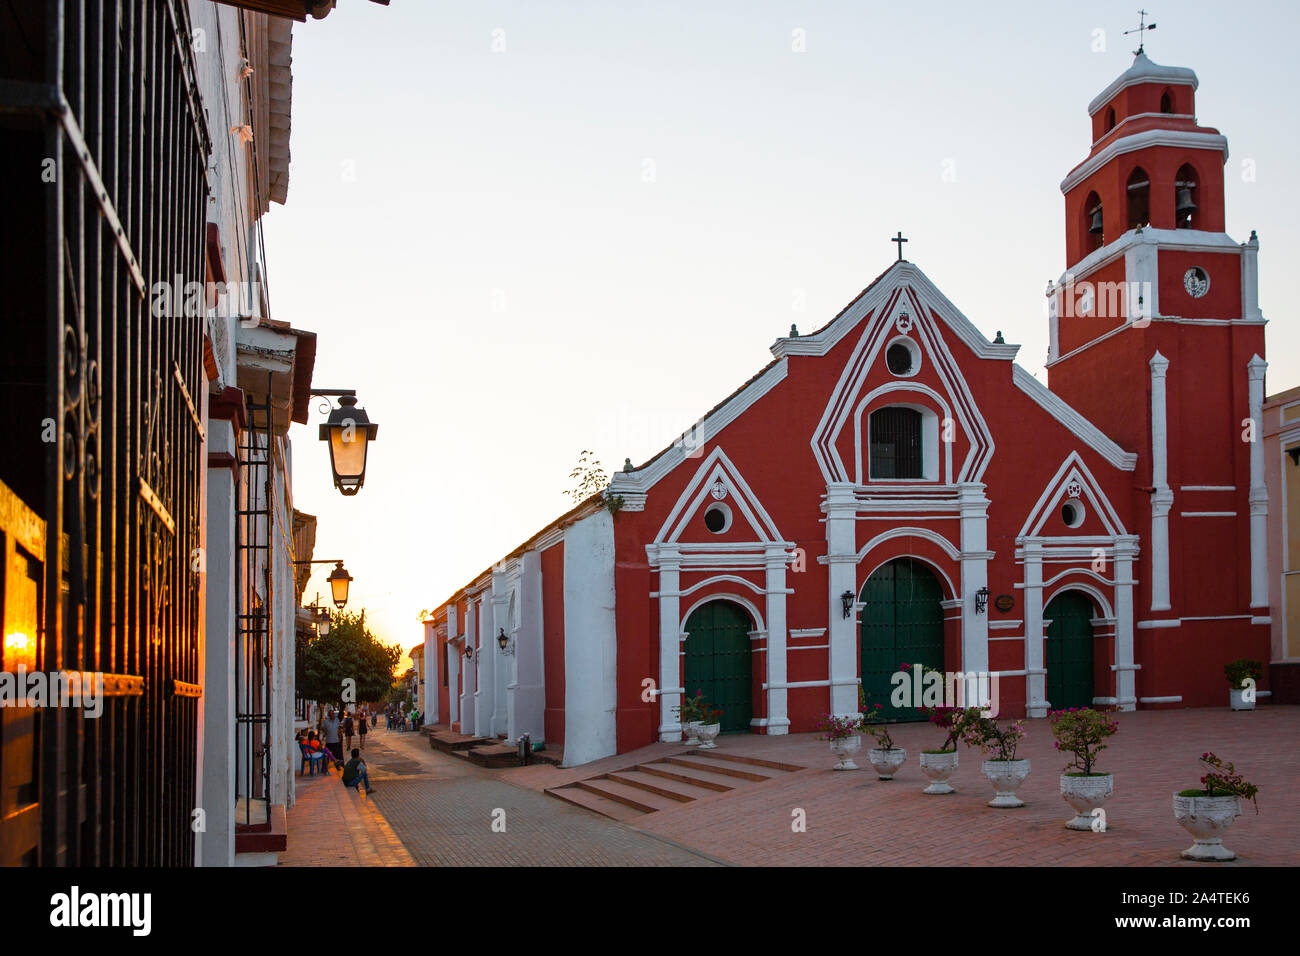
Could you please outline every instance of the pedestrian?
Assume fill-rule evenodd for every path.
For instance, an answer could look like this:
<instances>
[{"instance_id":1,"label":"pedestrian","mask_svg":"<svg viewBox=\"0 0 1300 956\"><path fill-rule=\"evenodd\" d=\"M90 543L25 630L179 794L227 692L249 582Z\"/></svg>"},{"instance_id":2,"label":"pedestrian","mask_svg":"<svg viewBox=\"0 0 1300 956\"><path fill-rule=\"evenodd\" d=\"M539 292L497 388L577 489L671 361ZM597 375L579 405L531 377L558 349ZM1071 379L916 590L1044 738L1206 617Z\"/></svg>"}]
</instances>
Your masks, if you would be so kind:
<instances>
[{"instance_id":1,"label":"pedestrian","mask_svg":"<svg viewBox=\"0 0 1300 956\"><path fill-rule=\"evenodd\" d=\"M322 731L327 749L331 752L336 766L342 764L342 752L339 737L340 722L335 716L335 712L331 709L327 712L327 716L322 722Z\"/></svg>"},{"instance_id":2,"label":"pedestrian","mask_svg":"<svg viewBox=\"0 0 1300 956\"><path fill-rule=\"evenodd\" d=\"M364 750L365 741L368 731L368 722L366 713L363 711L359 717L357 728L360 740L360 749Z\"/></svg>"},{"instance_id":3,"label":"pedestrian","mask_svg":"<svg viewBox=\"0 0 1300 956\"><path fill-rule=\"evenodd\" d=\"M355 729L353 717L351 714L346 714L342 726L342 731L345 738L345 748L348 752L352 749L352 745Z\"/></svg>"},{"instance_id":4,"label":"pedestrian","mask_svg":"<svg viewBox=\"0 0 1300 956\"><path fill-rule=\"evenodd\" d=\"M347 787L358 789L360 784L364 784L365 790L368 794L374 792L374 788L369 783L366 765L360 758L360 751L356 749L351 749L351 758L344 768L342 776L342 783Z\"/></svg>"}]
</instances>

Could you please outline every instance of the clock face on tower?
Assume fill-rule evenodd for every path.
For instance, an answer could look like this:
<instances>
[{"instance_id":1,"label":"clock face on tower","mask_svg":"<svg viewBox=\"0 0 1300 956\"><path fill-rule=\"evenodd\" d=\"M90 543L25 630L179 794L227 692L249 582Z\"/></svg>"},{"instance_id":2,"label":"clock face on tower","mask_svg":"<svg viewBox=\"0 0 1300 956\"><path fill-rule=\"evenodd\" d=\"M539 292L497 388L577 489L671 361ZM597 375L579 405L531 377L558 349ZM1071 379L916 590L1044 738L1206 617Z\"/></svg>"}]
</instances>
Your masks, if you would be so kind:
<instances>
[{"instance_id":1,"label":"clock face on tower","mask_svg":"<svg viewBox=\"0 0 1300 956\"><path fill-rule=\"evenodd\" d=\"M1184 276L1184 287L1189 296L1198 299L1206 295L1210 286L1210 279L1208 273L1201 267L1195 266L1188 269Z\"/></svg>"}]
</instances>

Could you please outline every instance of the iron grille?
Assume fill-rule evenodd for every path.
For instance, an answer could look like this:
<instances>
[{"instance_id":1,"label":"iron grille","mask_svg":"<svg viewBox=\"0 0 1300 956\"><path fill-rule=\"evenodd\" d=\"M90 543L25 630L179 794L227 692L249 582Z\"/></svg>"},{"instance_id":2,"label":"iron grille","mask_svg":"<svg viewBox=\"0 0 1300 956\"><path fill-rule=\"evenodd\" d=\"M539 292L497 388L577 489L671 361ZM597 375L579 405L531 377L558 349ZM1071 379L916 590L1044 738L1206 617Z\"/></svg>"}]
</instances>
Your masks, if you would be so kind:
<instances>
[{"instance_id":1,"label":"iron grille","mask_svg":"<svg viewBox=\"0 0 1300 956\"><path fill-rule=\"evenodd\" d=\"M870 415L870 478L884 478L918 479L923 477L921 445L922 414L913 408L889 406L877 410Z\"/></svg>"},{"instance_id":2,"label":"iron grille","mask_svg":"<svg viewBox=\"0 0 1300 956\"><path fill-rule=\"evenodd\" d=\"M0 5L0 170L9 232L0 280L9 350L0 360L0 376L12 414L0 416L0 442L18 452L0 464L0 477L43 520L46 531L37 661L43 671L86 670L109 674L103 717L90 720L80 708L41 707L30 729L40 824L37 843L14 849L11 861L49 865L189 865L193 863L199 652L201 422L192 400L204 391L201 317L158 316L150 306L154 283L204 281L205 166L210 144L198 98L187 8L175 0L36 0Z\"/></svg>"}]
</instances>

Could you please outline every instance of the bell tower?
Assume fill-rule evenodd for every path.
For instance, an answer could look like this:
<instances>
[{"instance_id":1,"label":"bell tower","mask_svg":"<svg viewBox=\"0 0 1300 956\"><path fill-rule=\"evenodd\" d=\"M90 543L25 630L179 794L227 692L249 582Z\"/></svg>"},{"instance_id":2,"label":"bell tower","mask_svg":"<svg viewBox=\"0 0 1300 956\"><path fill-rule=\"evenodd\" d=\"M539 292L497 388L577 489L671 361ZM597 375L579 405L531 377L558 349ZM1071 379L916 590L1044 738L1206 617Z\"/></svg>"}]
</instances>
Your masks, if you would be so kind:
<instances>
[{"instance_id":1,"label":"bell tower","mask_svg":"<svg viewBox=\"0 0 1300 956\"><path fill-rule=\"evenodd\" d=\"M1164 687L1196 688L1169 706L1221 705L1223 664L1242 655L1263 661L1268 653L1266 543L1267 500L1259 435L1264 373L1264 323L1257 296L1257 237L1238 243L1225 232L1224 174L1229 144L1219 130L1199 125L1195 113L1196 75L1191 69L1156 65L1139 49L1131 66L1089 103L1091 148L1064 179L1066 272L1048 287L1050 343L1047 365L1051 389L1138 458L1133 507L1142 532L1136 612L1139 656L1138 696L1158 700Z\"/></svg>"}]
</instances>

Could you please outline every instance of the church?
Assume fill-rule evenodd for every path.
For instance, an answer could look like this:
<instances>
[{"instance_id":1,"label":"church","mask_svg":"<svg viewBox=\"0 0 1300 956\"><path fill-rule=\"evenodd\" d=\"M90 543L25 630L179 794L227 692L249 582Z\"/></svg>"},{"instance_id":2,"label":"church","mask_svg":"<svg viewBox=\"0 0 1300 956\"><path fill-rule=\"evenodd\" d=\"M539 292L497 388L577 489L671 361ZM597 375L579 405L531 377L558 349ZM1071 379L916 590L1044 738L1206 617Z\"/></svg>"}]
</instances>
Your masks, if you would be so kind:
<instances>
[{"instance_id":1,"label":"church","mask_svg":"<svg viewBox=\"0 0 1300 956\"><path fill-rule=\"evenodd\" d=\"M429 720L473 736L540 739L572 765L681 737L681 697L701 691L722 713L722 732L784 734L812 731L823 714L856 714L860 689L897 719L916 719L890 702L891 678L904 664L997 675L1000 714L1038 718L1065 706L1111 705L1124 710L1224 706L1224 664L1239 657L1268 661L1270 632L1266 537L1269 507L1259 435L1265 371L1264 321L1257 299L1257 237L1239 243L1225 233L1226 137L1195 119L1196 73L1154 63L1139 49L1133 64L1089 103L1091 149L1060 183L1065 205L1065 269L1049 290L1048 386L1014 363L1019 346L986 336L904 253L821 329L776 340L770 363L655 458L617 473L607 489L551 523L449 597L425 624L425 708Z\"/></svg>"}]
</instances>

